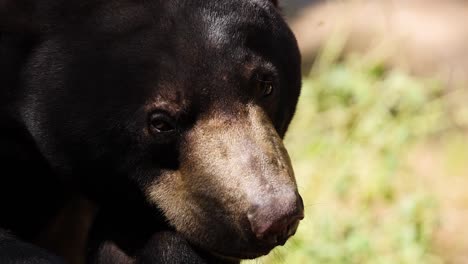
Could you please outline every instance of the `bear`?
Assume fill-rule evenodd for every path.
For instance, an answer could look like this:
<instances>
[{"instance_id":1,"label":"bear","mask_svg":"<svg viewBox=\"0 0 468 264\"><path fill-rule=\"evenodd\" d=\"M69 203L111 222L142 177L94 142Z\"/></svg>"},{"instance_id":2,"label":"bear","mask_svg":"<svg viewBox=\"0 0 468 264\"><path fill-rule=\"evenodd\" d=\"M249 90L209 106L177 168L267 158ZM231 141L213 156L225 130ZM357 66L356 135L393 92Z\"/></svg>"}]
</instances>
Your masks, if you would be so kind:
<instances>
[{"instance_id":1,"label":"bear","mask_svg":"<svg viewBox=\"0 0 468 264\"><path fill-rule=\"evenodd\" d=\"M276 1L266 0L0 0L0 157L2 168L0 179L0 263L61 263L75 260L50 244L50 230L58 230L64 211L69 213L69 205L81 197L92 203L96 210L87 239L89 262L114 262L170 263L237 262L265 255L293 235L304 215L304 206L296 184L290 159L282 141L295 110L301 87L300 53L294 36L282 16ZM77 211L77 219L86 214Z\"/></svg>"}]
</instances>

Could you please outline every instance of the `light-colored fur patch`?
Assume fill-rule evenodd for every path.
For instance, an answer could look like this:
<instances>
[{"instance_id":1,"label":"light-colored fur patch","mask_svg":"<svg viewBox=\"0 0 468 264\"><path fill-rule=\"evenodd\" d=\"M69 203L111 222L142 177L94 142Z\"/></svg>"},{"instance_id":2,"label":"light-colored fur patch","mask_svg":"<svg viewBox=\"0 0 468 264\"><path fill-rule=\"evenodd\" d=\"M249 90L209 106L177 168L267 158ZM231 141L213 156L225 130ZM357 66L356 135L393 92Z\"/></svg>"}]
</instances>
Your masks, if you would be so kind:
<instances>
[{"instance_id":1,"label":"light-colored fur patch","mask_svg":"<svg viewBox=\"0 0 468 264\"><path fill-rule=\"evenodd\" d=\"M165 171L147 190L147 195L151 201L162 209L169 222L181 233L194 243L202 243L215 250L226 245L218 245L219 237L229 238L234 249L242 246L246 239L247 219L247 211L267 197L284 193L295 193L296 185L290 160L281 140L268 117L260 107L255 105L249 105L245 107L239 106L239 110L233 113L221 111L211 111L211 115L203 117L185 136L181 149L179 171ZM219 230L225 232L220 234Z\"/></svg>"}]
</instances>

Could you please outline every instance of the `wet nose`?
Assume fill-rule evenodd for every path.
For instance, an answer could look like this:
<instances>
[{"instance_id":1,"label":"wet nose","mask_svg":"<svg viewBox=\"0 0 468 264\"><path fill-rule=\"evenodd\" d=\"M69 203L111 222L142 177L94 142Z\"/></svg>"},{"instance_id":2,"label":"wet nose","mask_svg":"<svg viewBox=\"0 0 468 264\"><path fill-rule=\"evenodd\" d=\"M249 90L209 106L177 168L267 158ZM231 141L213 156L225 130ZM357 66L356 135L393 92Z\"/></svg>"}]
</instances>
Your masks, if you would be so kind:
<instances>
[{"instance_id":1,"label":"wet nose","mask_svg":"<svg viewBox=\"0 0 468 264\"><path fill-rule=\"evenodd\" d=\"M289 194L274 196L263 199L259 204L258 202L248 210L247 216L250 223L251 229L256 238L261 241L273 245L282 245L295 233L300 221L304 218L304 208L302 198L297 192L294 192Z\"/></svg>"}]
</instances>

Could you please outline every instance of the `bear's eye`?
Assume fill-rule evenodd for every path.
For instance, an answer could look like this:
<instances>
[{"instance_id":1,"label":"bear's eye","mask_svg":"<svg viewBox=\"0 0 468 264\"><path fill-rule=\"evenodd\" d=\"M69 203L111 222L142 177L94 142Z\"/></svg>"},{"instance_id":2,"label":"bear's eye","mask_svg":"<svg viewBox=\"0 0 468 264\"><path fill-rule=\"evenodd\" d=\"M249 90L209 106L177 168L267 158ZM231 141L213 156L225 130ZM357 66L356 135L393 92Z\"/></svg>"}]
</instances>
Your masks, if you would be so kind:
<instances>
[{"instance_id":1,"label":"bear's eye","mask_svg":"<svg viewBox=\"0 0 468 264\"><path fill-rule=\"evenodd\" d=\"M260 90L262 93L263 97L267 97L271 95L272 94L274 89L273 84L271 81L260 81Z\"/></svg>"},{"instance_id":2,"label":"bear's eye","mask_svg":"<svg viewBox=\"0 0 468 264\"><path fill-rule=\"evenodd\" d=\"M260 96L264 98L270 96L274 91L274 83L273 81L268 79L269 78L257 78L256 81L256 86L257 91L260 95Z\"/></svg>"},{"instance_id":3,"label":"bear's eye","mask_svg":"<svg viewBox=\"0 0 468 264\"><path fill-rule=\"evenodd\" d=\"M257 96L261 98L265 98L270 96L274 93L275 89L276 81L275 74L269 71L265 70L259 70L258 72L253 75L253 80Z\"/></svg>"},{"instance_id":4,"label":"bear's eye","mask_svg":"<svg viewBox=\"0 0 468 264\"><path fill-rule=\"evenodd\" d=\"M150 129L152 133L156 134L167 133L175 132L176 128L175 121L170 117L167 114L159 112L158 112L151 114L149 122Z\"/></svg>"}]
</instances>

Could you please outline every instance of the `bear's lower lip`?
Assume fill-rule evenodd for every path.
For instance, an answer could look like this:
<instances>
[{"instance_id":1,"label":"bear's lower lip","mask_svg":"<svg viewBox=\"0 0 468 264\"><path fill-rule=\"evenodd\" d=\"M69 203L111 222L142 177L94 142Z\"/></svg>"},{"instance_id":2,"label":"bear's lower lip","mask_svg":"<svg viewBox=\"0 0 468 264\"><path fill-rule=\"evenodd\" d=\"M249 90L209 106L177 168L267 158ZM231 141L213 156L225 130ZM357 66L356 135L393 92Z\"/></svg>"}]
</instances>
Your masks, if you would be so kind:
<instances>
[{"instance_id":1,"label":"bear's lower lip","mask_svg":"<svg viewBox=\"0 0 468 264\"><path fill-rule=\"evenodd\" d=\"M202 246L202 244L198 241L194 241L188 238L185 238L190 241L190 244L202 252L204 252L223 259L233 260L237 261L245 259L254 259L268 254L278 245L253 245L249 248L247 247L243 250L235 250L215 249L211 247Z\"/></svg>"},{"instance_id":2,"label":"bear's lower lip","mask_svg":"<svg viewBox=\"0 0 468 264\"><path fill-rule=\"evenodd\" d=\"M218 255L218 256L223 258L240 260L243 259L253 259L269 254L274 247L270 247L272 248L257 250L259 251L251 251L227 252L212 252L212 254Z\"/></svg>"}]
</instances>

